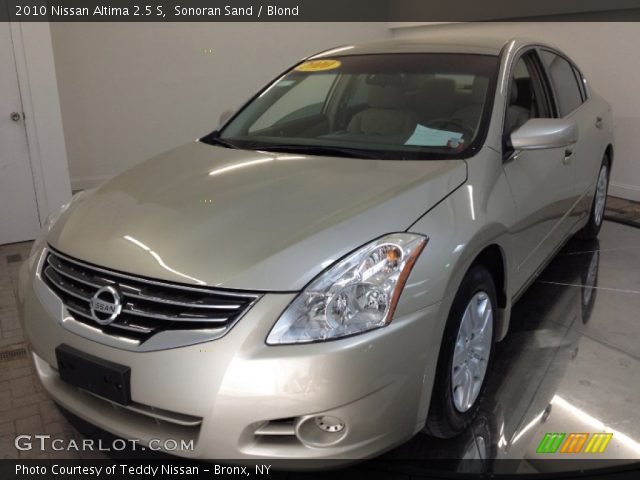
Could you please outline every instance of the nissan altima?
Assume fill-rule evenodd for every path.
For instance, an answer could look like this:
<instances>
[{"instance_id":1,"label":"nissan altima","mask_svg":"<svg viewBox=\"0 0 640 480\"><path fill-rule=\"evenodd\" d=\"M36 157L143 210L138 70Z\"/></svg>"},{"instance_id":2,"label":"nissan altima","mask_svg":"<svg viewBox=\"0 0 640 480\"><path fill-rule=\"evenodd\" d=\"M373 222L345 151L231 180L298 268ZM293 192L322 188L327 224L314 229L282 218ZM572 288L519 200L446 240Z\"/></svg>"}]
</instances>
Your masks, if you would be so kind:
<instances>
[{"instance_id":1,"label":"nissan altima","mask_svg":"<svg viewBox=\"0 0 640 480\"><path fill-rule=\"evenodd\" d=\"M451 438L469 426L482 399L495 344L507 335L512 305L566 240L573 236L595 238L602 224L613 155L611 108L590 86L579 67L561 51L533 40L446 38L427 42L402 41L340 47L306 58L279 76L234 113L225 113L216 131L135 166L92 191L81 192L48 221L20 275L19 302L21 319L38 377L55 402L76 415L116 435L148 443L154 439L190 439L194 448L170 453L201 459L357 459L379 454L421 432Z\"/></svg>"}]
</instances>

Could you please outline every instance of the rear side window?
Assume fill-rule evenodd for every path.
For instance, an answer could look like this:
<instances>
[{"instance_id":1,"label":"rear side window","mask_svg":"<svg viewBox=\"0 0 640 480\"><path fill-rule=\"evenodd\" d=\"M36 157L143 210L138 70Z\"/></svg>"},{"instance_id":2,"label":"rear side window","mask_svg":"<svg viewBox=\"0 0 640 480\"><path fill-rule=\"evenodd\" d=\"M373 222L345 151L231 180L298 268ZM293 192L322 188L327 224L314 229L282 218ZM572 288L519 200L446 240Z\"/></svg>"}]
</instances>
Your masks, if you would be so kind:
<instances>
[{"instance_id":1,"label":"rear side window","mask_svg":"<svg viewBox=\"0 0 640 480\"><path fill-rule=\"evenodd\" d=\"M541 53L542 59L550 74L556 95L560 116L564 117L580 106L583 101L581 90L572 65L564 58L550 51L544 50Z\"/></svg>"},{"instance_id":2,"label":"rear side window","mask_svg":"<svg viewBox=\"0 0 640 480\"><path fill-rule=\"evenodd\" d=\"M588 98L588 94L586 88L586 81L584 77L574 64L573 69L576 77L578 80L578 82L582 96L583 102L587 100Z\"/></svg>"}]
</instances>

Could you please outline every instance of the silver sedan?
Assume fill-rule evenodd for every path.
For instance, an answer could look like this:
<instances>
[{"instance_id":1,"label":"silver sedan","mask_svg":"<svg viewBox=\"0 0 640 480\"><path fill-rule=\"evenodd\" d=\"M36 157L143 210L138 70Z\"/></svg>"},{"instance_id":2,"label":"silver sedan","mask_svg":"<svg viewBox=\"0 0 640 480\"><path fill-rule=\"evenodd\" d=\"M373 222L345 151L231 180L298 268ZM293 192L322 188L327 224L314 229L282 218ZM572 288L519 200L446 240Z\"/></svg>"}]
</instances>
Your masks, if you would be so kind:
<instances>
[{"instance_id":1,"label":"silver sedan","mask_svg":"<svg viewBox=\"0 0 640 480\"><path fill-rule=\"evenodd\" d=\"M50 221L20 274L20 314L38 374L46 391L64 408L110 432L151 445L155 440L185 439L185 448L170 452L190 458L272 459L277 458L352 460L378 454L422 431L441 437L455 436L471 423L483 393L495 343L507 335L512 304L569 237L594 238L601 227L613 154L611 109L591 88L577 65L558 49L535 42L505 39L446 38L428 42L397 42L341 47L307 58L274 80L235 113L227 114L213 133L140 164L90 192L80 193Z\"/></svg>"}]
</instances>

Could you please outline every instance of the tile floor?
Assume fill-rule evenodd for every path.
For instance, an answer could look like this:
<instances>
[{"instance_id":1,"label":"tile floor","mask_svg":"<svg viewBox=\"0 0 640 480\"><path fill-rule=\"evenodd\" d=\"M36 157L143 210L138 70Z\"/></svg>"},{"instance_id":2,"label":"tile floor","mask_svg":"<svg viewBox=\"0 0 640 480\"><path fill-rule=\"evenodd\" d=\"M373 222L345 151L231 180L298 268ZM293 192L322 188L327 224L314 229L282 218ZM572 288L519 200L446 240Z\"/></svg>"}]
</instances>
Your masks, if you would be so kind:
<instances>
[{"instance_id":1,"label":"tile floor","mask_svg":"<svg viewBox=\"0 0 640 480\"><path fill-rule=\"evenodd\" d=\"M29 451L18 451L14 445L15 435L20 434L48 434L61 438L81 440L82 436L65 418L45 393L36 378L32 365L27 356L21 329L17 315L14 291L17 287L17 275L23 259L28 257L32 241L0 246L0 458L47 458L51 456L49 452ZM100 458L99 452L80 453L72 452L56 452L54 458Z\"/></svg>"},{"instance_id":2,"label":"tile floor","mask_svg":"<svg viewBox=\"0 0 640 480\"><path fill-rule=\"evenodd\" d=\"M406 444L387 454L383 458L451 458L512 459L518 461L520 471L541 470L540 457L535 450L545 432L613 431L614 435L605 453L605 458L640 459L640 312L640 229L612 222L605 222L599 241L588 243L572 241L563 249L514 307L511 330L507 338L497 346L490 381L480 414L469 430L455 439L444 441L419 435ZM20 261L28 255L30 243L0 246L0 458L64 457L75 458L100 458L101 453L51 452L18 452L13 444L16 433L46 433L65 438L81 439L83 435L100 436L105 434L72 418L73 427L41 390L24 350L24 342L16 314L14 292ZM499 469L498 464L484 463L488 468Z\"/></svg>"},{"instance_id":3,"label":"tile floor","mask_svg":"<svg viewBox=\"0 0 640 480\"><path fill-rule=\"evenodd\" d=\"M629 222L632 226L636 226L640 227L640 202L635 202L615 197L608 196L606 217L612 220L625 222Z\"/></svg>"}]
</instances>

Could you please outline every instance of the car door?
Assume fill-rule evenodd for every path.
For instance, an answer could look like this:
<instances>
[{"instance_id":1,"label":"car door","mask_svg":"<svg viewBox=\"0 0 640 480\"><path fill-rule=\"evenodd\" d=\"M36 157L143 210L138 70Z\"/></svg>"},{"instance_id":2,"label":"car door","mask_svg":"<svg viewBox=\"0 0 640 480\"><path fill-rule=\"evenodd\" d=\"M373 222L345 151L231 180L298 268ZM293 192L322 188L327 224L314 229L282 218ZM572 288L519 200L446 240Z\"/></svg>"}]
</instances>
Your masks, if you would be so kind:
<instances>
[{"instance_id":1,"label":"car door","mask_svg":"<svg viewBox=\"0 0 640 480\"><path fill-rule=\"evenodd\" d=\"M550 49L542 48L539 53L551 84L558 109L559 116L572 120L578 128L579 139L573 150L572 160L574 173L573 182L576 198L585 197L588 201L591 198L586 195L596 179L602 159L605 142L605 133L602 127L604 114L598 110L598 106L588 98L588 94L582 75L569 59ZM573 222L578 221L581 216L589 213L591 201L577 203L570 213L570 217Z\"/></svg>"},{"instance_id":2,"label":"car door","mask_svg":"<svg viewBox=\"0 0 640 480\"><path fill-rule=\"evenodd\" d=\"M515 270L514 275L515 286L521 287L538 269L555 250L571 228L566 217L575 202L574 172L573 153L571 148L553 148L515 152L509 146L509 111L515 109L523 109L528 112L525 118L542 118L557 117L557 108L553 94L536 50L532 48L515 60L510 75L510 90L503 134L505 139L503 167L517 208L518 219L510 228ZM522 125L515 125L513 131Z\"/></svg>"}]
</instances>

